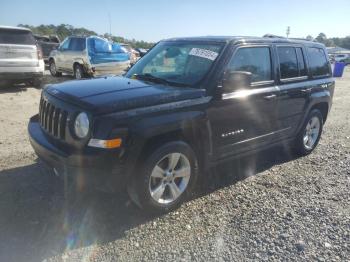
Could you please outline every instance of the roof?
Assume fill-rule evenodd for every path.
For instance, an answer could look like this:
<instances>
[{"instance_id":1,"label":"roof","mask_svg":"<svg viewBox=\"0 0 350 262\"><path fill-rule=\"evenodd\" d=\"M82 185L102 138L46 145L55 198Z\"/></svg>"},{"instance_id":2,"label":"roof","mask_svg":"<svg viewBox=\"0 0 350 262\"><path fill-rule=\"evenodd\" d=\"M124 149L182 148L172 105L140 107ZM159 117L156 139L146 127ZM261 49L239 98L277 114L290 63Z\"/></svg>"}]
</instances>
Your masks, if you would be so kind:
<instances>
[{"instance_id":1,"label":"roof","mask_svg":"<svg viewBox=\"0 0 350 262\"><path fill-rule=\"evenodd\" d=\"M3 29L16 30L31 31L30 29L22 27L5 26L1 26L0 24L0 29Z\"/></svg>"},{"instance_id":2,"label":"roof","mask_svg":"<svg viewBox=\"0 0 350 262\"><path fill-rule=\"evenodd\" d=\"M223 42L227 42L242 43L240 42L249 43L296 43L300 44L313 45L324 46L323 44L311 41L306 40L289 38L281 37L269 37L271 36L265 37L243 36L198 36L196 37L181 37L166 39L163 41L204 41Z\"/></svg>"}]
</instances>

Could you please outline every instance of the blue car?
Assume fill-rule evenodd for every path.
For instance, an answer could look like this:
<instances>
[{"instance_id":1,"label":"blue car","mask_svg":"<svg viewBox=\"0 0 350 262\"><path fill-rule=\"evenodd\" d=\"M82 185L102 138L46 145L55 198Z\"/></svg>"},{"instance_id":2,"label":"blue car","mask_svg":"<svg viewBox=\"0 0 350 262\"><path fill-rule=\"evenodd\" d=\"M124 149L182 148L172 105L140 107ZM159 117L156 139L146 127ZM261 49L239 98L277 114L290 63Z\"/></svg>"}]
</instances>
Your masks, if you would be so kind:
<instances>
[{"instance_id":1,"label":"blue car","mask_svg":"<svg viewBox=\"0 0 350 262\"><path fill-rule=\"evenodd\" d=\"M80 79L86 77L90 77L108 75L122 75L130 65L130 55L118 44L110 42L106 39L96 36L82 37L84 36L70 36L63 41L58 48L50 53L49 64L50 73L54 76L60 76L64 73L73 74L76 79Z\"/></svg>"}]
</instances>

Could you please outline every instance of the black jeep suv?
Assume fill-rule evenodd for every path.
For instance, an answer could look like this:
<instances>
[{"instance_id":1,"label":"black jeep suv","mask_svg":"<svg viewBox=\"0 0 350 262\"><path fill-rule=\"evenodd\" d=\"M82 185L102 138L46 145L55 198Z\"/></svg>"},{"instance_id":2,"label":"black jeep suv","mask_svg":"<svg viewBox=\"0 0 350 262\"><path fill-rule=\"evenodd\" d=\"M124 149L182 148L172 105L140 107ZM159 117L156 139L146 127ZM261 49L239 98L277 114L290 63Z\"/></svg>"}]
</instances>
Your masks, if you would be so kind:
<instances>
[{"instance_id":1,"label":"black jeep suv","mask_svg":"<svg viewBox=\"0 0 350 262\"><path fill-rule=\"evenodd\" d=\"M334 87L330 64L324 46L319 43L279 38L227 37L196 37L171 39L159 42L122 77L111 77L49 85L43 90L40 102L39 114L32 117L28 126L31 143L38 156L54 168L56 174L72 179L79 188L91 184L97 187L114 188L125 186L134 202L143 208L154 211L167 211L178 207L193 190L199 176L203 176L210 167L227 160L279 144L288 145L301 155L309 154L317 145L331 105Z\"/></svg>"}]
</instances>

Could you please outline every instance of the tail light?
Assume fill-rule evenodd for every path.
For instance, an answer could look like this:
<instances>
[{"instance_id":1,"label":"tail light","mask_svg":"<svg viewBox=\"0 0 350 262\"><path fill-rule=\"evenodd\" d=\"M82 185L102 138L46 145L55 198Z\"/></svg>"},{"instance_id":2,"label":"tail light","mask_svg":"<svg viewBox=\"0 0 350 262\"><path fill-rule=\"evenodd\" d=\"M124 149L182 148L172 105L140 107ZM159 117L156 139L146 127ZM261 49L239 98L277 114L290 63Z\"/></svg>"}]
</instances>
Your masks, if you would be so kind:
<instances>
[{"instance_id":1,"label":"tail light","mask_svg":"<svg viewBox=\"0 0 350 262\"><path fill-rule=\"evenodd\" d=\"M37 56L38 60L39 60L43 59L43 55L42 52L41 47L37 45Z\"/></svg>"}]
</instances>

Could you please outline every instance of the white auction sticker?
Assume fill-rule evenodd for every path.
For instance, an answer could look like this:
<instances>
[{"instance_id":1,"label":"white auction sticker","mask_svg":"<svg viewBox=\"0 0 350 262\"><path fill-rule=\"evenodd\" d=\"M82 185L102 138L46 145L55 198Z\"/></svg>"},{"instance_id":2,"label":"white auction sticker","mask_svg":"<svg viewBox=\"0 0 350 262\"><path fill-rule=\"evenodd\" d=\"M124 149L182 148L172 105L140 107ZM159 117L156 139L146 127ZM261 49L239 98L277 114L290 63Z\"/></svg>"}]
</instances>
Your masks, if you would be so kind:
<instances>
[{"instance_id":1,"label":"white auction sticker","mask_svg":"<svg viewBox=\"0 0 350 262\"><path fill-rule=\"evenodd\" d=\"M218 55L219 54L213 51L199 48L192 48L188 55L191 55L196 56L208 59L213 61L214 60L215 60Z\"/></svg>"}]
</instances>

